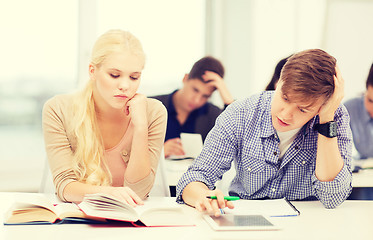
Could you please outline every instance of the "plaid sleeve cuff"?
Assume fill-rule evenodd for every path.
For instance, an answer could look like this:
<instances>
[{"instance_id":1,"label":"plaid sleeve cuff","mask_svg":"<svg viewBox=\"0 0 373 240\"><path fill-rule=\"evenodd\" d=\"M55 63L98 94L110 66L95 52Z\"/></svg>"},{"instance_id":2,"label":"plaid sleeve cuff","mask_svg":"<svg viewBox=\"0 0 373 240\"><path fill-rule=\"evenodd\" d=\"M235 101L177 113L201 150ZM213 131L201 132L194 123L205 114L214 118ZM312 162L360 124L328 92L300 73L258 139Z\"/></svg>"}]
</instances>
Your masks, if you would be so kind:
<instances>
[{"instance_id":1,"label":"plaid sleeve cuff","mask_svg":"<svg viewBox=\"0 0 373 240\"><path fill-rule=\"evenodd\" d=\"M352 190L352 184L351 186L352 177L352 173L345 164L342 169L338 174L332 181L324 182L318 180L314 173L312 176L312 182L315 189L317 198L321 201L326 208L334 208L341 204L348 197Z\"/></svg>"}]
</instances>

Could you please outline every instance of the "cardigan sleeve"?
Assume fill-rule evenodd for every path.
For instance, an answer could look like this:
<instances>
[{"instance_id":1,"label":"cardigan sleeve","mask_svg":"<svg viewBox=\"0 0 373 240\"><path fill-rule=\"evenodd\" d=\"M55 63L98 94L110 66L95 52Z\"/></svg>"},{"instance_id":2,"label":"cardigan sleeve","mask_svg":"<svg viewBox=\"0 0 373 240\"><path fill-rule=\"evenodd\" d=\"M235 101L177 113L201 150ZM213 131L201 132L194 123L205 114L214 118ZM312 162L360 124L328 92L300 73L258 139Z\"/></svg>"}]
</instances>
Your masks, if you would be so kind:
<instances>
[{"instance_id":1,"label":"cardigan sleeve","mask_svg":"<svg viewBox=\"0 0 373 240\"><path fill-rule=\"evenodd\" d=\"M67 201L63 196L63 191L67 184L77 180L72 168L71 165L73 157L73 152L71 143L71 139L68 138L64 120L64 114L61 110L61 97L54 97L46 102L43 108L43 133L47 156L52 174L57 196L62 200Z\"/></svg>"},{"instance_id":2,"label":"cardigan sleeve","mask_svg":"<svg viewBox=\"0 0 373 240\"><path fill-rule=\"evenodd\" d=\"M125 180L123 184L129 187L139 196L143 199L147 197L154 183L156 171L157 171L158 162L160 158L161 150L162 150L165 136L167 121L167 111L163 104L159 100L147 98L148 106L147 105L148 113L148 145L149 153L151 164L151 170L150 174L143 179L135 183L130 183Z\"/></svg>"}]
</instances>

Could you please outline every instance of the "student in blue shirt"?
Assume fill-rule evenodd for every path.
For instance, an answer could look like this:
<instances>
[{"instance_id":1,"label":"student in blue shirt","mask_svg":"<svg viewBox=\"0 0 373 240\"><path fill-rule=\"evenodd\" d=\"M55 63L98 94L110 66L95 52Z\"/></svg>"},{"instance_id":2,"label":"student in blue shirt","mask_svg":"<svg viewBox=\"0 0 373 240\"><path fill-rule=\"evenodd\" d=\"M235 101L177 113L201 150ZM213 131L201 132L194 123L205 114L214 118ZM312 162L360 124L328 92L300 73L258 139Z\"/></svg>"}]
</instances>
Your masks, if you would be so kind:
<instances>
[{"instance_id":1,"label":"student in blue shirt","mask_svg":"<svg viewBox=\"0 0 373 240\"><path fill-rule=\"evenodd\" d=\"M166 132L164 148L165 157L172 155L185 155L184 150L180 140L180 133L200 133L204 142L208 133L214 125L217 117L223 110L209 102L208 101L215 90L219 90L218 91L225 106L226 106L234 101L224 81L224 68L221 62L217 59L210 56L202 58L195 63L189 73L184 75L183 82L183 87L169 94L152 97L161 101L166 107L168 114L167 128Z\"/></svg>"},{"instance_id":2,"label":"student in blue shirt","mask_svg":"<svg viewBox=\"0 0 373 240\"><path fill-rule=\"evenodd\" d=\"M320 49L311 49L293 55L283 67L276 91L266 91L243 100L234 102L218 117L215 125L208 135L201 153L177 183L177 201L186 203L201 211L206 211L219 215L219 208L234 208L233 202L224 201L222 190L215 189L215 183L222 178L223 174L231 168L231 163L235 163L236 174L229 188L229 194L245 199L287 198L288 200L319 199L326 208L334 208L343 202L351 193L351 158L352 136L349 124L349 118L346 108L340 104L344 94L344 81L333 57ZM207 199L206 196L217 196L217 200Z\"/></svg>"},{"instance_id":3,"label":"student in blue shirt","mask_svg":"<svg viewBox=\"0 0 373 240\"><path fill-rule=\"evenodd\" d=\"M278 82L280 78L281 71L283 67L287 61L288 59L291 55L287 57L282 59L278 62L276 66L272 77L270 82L268 84L265 89L267 91L275 90Z\"/></svg>"},{"instance_id":4,"label":"student in blue shirt","mask_svg":"<svg viewBox=\"0 0 373 240\"><path fill-rule=\"evenodd\" d=\"M373 158L373 64L372 64L366 83L366 91L362 96L351 99L346 102L345 105L349 113L351 119L350 124L352 131L353 137L353 141L356 149L359 155L357 158L360 159Z\"/></svg>"}]
</instances>

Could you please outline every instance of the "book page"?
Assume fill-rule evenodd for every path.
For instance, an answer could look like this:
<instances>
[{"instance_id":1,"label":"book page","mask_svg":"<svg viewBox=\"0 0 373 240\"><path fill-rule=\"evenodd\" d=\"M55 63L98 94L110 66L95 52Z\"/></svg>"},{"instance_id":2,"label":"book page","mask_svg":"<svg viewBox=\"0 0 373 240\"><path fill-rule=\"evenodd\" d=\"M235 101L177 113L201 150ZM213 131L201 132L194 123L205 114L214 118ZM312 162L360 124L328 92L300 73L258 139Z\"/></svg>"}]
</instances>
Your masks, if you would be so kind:
<instances>
[{"instance_id":1,"label":"book page","mask_svg":"<svg viewBox=\"0 0 373 240\"><path fill-rule=\"evenodd\" d=\"M108 195L102 194L89 194L84 197L82 202L78 205L81 210L87 215L89 216L101 218L118 220L136 222L139 218L139 214L130 205L120 201Z\"/></svg>"},{"instance_id":2,"label":"book page","mask_svg":"<svg viewBox=\"0 0 373 240\"><path fill-rule=\"evenodd\" d=\"M139 205L134 209L139 213L141 222L142 222L147 226L190 226L194 225L190 218L186 215L184 213L182 209L182 205L176 203L175 199L169 198L151 198L144 201L144 205Z\"/></svg>"},{"instance_id":3,"label":"book page","mask_svg":"<svg viewBox=\"0 0 373 240\"><path fill-rule=\"evenodd\" d=\"M295 209L284 199L269 199L267 200L242 200L234 201L235 209L224 209L224 212L237 215L244 215L257 214L269 216L273 217L290 216L296 216L300 213Z\"/></svg>"},{"instance_id":4,"label":"book page","mask_svg":"<svg viewBox=\"0 0 373 240\"><path fill-rule=\"evenodd\" d=\"M134 207L115 199L110 196L102 194L90 194L85 197L83 201L78 205L85 214L92 216L115 220L135 222L139 220L147 226L172 226L193 225L187 216L183 212L180 205L175 202L175 199L169 198L153 198L145 200L143 205L138 205Z\"/></svg>"},{"instance_id":5,"label":"book page","mask_svg":"<svg viewBox=\"0 0 373 240\"><path fill-rule=\"evenodd\" d=\"M180 204L176 203L175 199L170 198L154 197L152 198L147 199L144 201L144 205L139 205L134 208L135 211L141 216L152 210L157 209L171 209L175 210L176 209L180 209Z\"/></svg>"},{"instance_id":6,"label":"book page","mask_svg":"<svg viewBox=\"0 0 373 240\"><path fill-rule=\"evenodd\" d=\"M67 218L65 217L76 218L86 218L86 216L80 209L76 204L72 203L60 203L55 206L56 212L60 219Z\"/></svg>"},{"instance_id":7,"label":"book page","mask_svg":"<svg viewBox=\"0 0 373 240\"><path fill-rule=\"evenodd\" d=\"M5 214L4 222L9 224L30 222L37 221L41 221L54 222L58 218L56 209L52 203L49 199L42 195L32 194L28 196L27 200L23 199L16 199L14 203L10 207Z\"/></svg>"},{"instance_id":8,"label":"book page","mask_svg":"<svg viewBox=\"0 0 373 240\"><path fill-rule=\"evenodd\" d=\"M36 206L33 206L33 207L18 209L11 208L5 215L4 218L4 223L7 224L15 224L31 222L48 222L52 223L56 221L58 217L57 218L56 214L49 210L45 208Z\"/></svg>"},{"instance_id":9,"label":"book page","mask_svg":"<svg viewBox=\"0 0 373 240\"><path fill-rule=\"evenodd\" d=\"M55 213L56 213L55 207L51 201L49 199L42 195L36 194L29 194L31 195L27 197L27 200L19 198L16 198L14 203L13 206L18 209L31 207L38 206L46 208Z\"/></svg>"}]
</instances>

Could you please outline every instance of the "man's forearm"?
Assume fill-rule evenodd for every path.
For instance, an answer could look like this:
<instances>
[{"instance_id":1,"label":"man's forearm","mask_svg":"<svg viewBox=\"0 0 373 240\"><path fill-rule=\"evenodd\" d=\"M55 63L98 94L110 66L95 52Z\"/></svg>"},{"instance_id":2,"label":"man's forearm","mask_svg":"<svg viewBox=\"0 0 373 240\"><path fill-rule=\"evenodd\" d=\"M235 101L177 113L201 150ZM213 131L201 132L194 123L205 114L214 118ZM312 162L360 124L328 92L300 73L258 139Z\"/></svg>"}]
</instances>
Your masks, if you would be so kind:
<instances>
[{"instance_id":1,"label":"man's forearm","mask_svg":"<svg viewBox=\"0 0 373 240\"><path fill-rule=\"evenodd\" d=\"M344 163L340 153L338 145L337 138L328 138L318 133L318 144L316 162L315 176L321 181L332 181L336 177L343 167Z\"/></svg>"}]
</instances>

